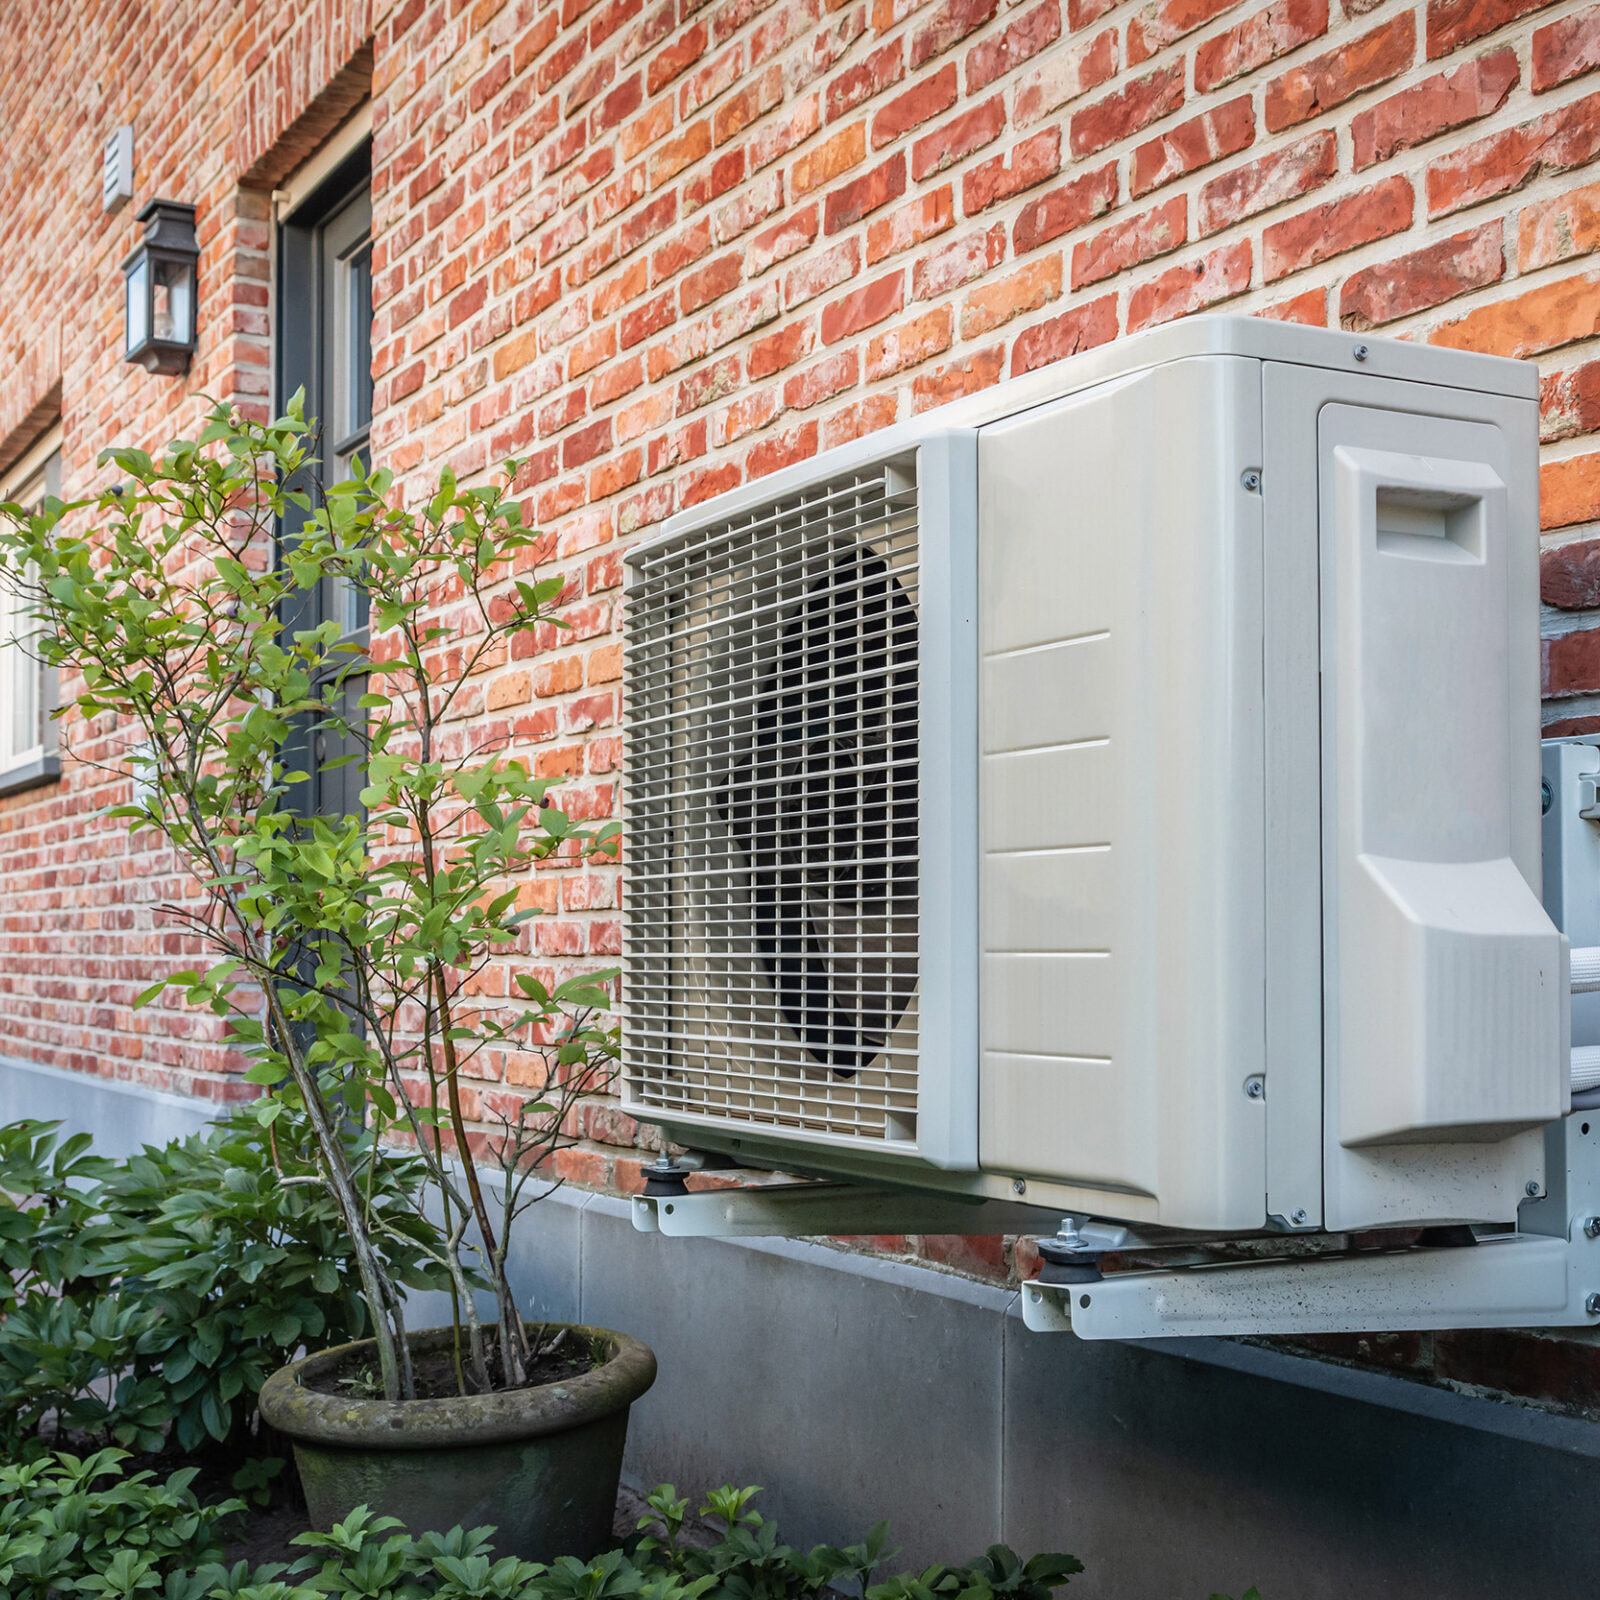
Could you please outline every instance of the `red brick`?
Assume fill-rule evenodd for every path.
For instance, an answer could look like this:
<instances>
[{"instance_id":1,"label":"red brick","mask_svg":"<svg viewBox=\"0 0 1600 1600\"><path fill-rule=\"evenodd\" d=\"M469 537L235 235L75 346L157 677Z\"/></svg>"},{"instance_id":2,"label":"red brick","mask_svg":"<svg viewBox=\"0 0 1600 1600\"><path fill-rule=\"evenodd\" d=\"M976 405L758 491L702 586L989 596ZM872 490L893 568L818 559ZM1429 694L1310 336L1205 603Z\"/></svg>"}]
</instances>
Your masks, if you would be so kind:
<instances>
[{"instance_id":1,"label":"red brick","mask_svg":"<svg viewBox=\"0 0 1600 1600\"><path fill-rule=\"evenodd\" d=\"M1600 430L1600 361L1591 361L1561 372L1545 374L1541 380L1541 437L1547 442Z\"/></svg>"},{"instance_id":2,"label":"red brick","mask_svg":"<svg viewBox=\"0 0 1600 1600\"><path fill-rule=\"evenodd\" d=\"M823 448L833 448L892 425L898 420L898 396L891 392L868 397L843 408L823 420Z\"/></svg>"},{"instance_id":3,"label":"red brick","mask_svg":"<svg viewBox=\"0 0 1600 1600\"><path fill-rule=\"evenodd\" d=\"M1600 606L1600 539L1575 539L1542 551L1540 559L1540 597L1544 604L1561 609L1592 609Z\"/></svg>"},{"instance_id":4,"label":"red brick","mask_svg":"<svg viewBox=\"0 0 1600 1600\"><path fill-rule=\"evenodd\" d=\"M742 277L742 256L736 253L721 258L684 277L680 289L680 303L683 313L689 314L737 287Z\"/></svg>"},{"instance_id":5,"label":"red brick","mask_svg":"<svg viewBox=\"0 0 1600 1600\"><path fill-rule=\"evenodd\" d=\"M1050 320L1031 326L1018 335L1012 356L1012 375L1019 375L1113 340L1117 333L1117 296L1111 294L1072 309Z\"/></svg>"},{"instance_id":6,"label":"red brick","mask_svg":"<svg viewBox=\"0 0 1600 1600\"><path fill-rule=\"evenodd\" d=\"M1006 124L1003 99L998 95L963 112L913 145L912 154L913 177L919 182L955 164L1000 136Z\"/></svg>"},{"instance_id":7,"label":"red brick","mask_svg":"<svg viewBox=\"0 0 1600 1600\"><path fill-rule=\"evenodd\" d=\"M1110 79L1117 70L1117 29L1111 28L1090 39L1051 51L1042 64L1019 80L1015 90L1013 112L1015 126L1026 128Z\"/></svg>"},{"instance_id":8,"label":"red brick","mask_svg":"<svg viewBox=\"0 0 1600 1600\"><path fill-rule=\"evenodd\" d=\"M1548 531L1594 521L1600 517L1600 454L1590 454L1544 463L1540 474L1540 505L1541 529Z\"/></svg>"},{"instance_id":9,"label":"red brick","mask_svg":"<svg viewBox=\"0 0 1600 1600\"><path fill-rule=\"evenodd\" d=\"M1178 195L1156 208L1116 223L1074 247L1072 266L1072 289L1076 291L1181 247L1187 240L1187 199Z\"/></svg>"},{"instance_id":10,"label":"red brick","mask_svg":"<svg viewBox=\"0 0 1600 1600\"><path fill-rule=\"evenodd\" d=\"M1060 170L1060 135L1058 129L1051 128L1022 141L1003 156L997 156L971 169L963 176L962 203L965 214L971 216L1053 177Z\"/></svg>"},{"instance_id":11,"label":"red brick","mask_svg":"<svg viewBox=\"0 0 1600 1600\"><path fill-rule=\"evenodd\" d=\"M919 82L887 103L874 114L872 121L872 145L876 148L890 142L947 110L955 104L958 92L956 64L950 62L930 77Z\"/></svg>"},{"instance_id":12,"label":"red brick","mask_svg":"<svg viewBox=\"0 0 1600 1600\"><path fill-rule=\"evenodd\" d=\"M1013 249L1020 255L1079 227L1113 209L1118 197L1117 163L1113 161L1029 202L1018 216L1013 233Z\"/></svg>"},{"instance_id":13,"label":"red brick","mask_svg":"<svg viewBox=\"0 0 1600 1600\"><path fill-rule=\"evenodd\" d=\"M821 320L821 332L824 343L831 344L876 324L901 309L904 295L903 273L895 272L850 293L824 307Z\"/></svg>"},{"instance_id":14,"label":"red brick","mask_svg":"<svg viewBox=\"0 0 1600 1600\"><path fill-rule=\"evenodd\" d=\"M1527 357L1600 335L1600 273L1591 273L1537 286L1522 293L1475 309L1435 329L1430 338L1433 343L1505 356Z\"/></svg>"},{"instance_id":15,"label":"red brick","mask_svg":"<svg viewBox=\"0 0 1600 1600\"><path fill-rule=\"evenodd\" d=\"M914 70L928 60L954 45L990 20L995 14L997 0L943 0L928 19L911 35L910 66Z\"/></svg>"},{"instance_id":16,"label":"red brick","mask_svg":"<svg viewBox=\"0 0 1600 1600\"><path fill-rule=\"evenodd\" d=\"M1188 35L1239 3L1239 0L1153 0L1134 15L1127 26L1127 62L1130 67L1141 63L1175 41Z\"/></svg>"},{"instance_id":17,"label":"red brick","mask_svg":"<svg viewBox=\"0 0 1600 1600\"><path fill-rule=\"evenodd\" d=\"M1518 217L1518 270L1525 272L1592 253L1600 246L1600 183L1593 183L1552 199L1525 207Z\"/></svg>"},{"instance_id":18,"label":"red brick","mask_svg":"<svg viewBox=\"0 0 1600 1600\"><path fill-rule=\"evenodd\" d=\"M1264 319L1305 324L1319 327L1328 325L1328 292L1324 287L1305 291L1288 299L1259 309L1251 314Z\"/></svg>"},{"instance_id":19,"label":"red brick","mask_svg":"<svg viewBox=\"0 0 1600 1600\"><path fill-rule=\"evenodd\" d=\"M1487 54L1456 69L1424 80L1357 114L1351 125L1355 169L1360 170L1500 109L1519 79L1519 68L1515 51L1506 47Z\"/></svg>"},{"instance_id":20,"label":"red brick","mask_svg":"<svg viewBox=\"0 0 1600 1600\"><path fill-rule=\"evenodd\" d=\"M1351 330L1365 330L1443 304L1458 295L1490 286L1505 275L1503 228L1498 220L1477 229L1461 233L1394 260L1365 269L1346 281L1340 295L1341 324Z\"/></svg>"},{"instance_id":21,"label":"red brick","mask_svg":"<svg viewBox=\"0 0 1600 1600\"><path fill-rule=\"evenodd\" d=\"M1074 114L1071 120L1070 148L1074 156L1081 157L1094 153L1130 135L1181 106L1184 98L1184 70L1182 62L1177 62L1131 82L1095 104Z\"/></svg>"},{"instance_id":22,"label":"red brick","mask_svg":"<svg viewBox=\"0 0 1600 1600\"><path fill-rule=\"evenodd\" d=\"M980 41L967 52L965 63L967 92L974 94L1060 38L1061 18L1059 0L1043 0L1012 23L995 38Z\"/></svg>"},{"instance_id":23,"label":"red brick","mask_svg":"<svg viewBox=\"0 0 1600 1600\"><path fill-rule=\"evenodd\" d=\"M1267 87L1263 120L1270 131L1276 132L1325 113L1366 89L1397 76L1410 65L1415 53L1415 18L1407 11L1346 45L1289 69Z\"/></svg>"},{"instance_id":24,"label":"red brick","mask_svg":"<svg viewBox=\"0 0 1600 1600\"><path fill-rule=\"evenodd\" d=\"M1311 135L1266 156L1236 168L1204 184L1197 198L1197 233L1206 236L1314 190L1333 177L1337 169L1336 137L1331 131Z\"/></svg>"},{"instance_id":25,"label":"red brick","mask_svg":"<svg viewBox=\"0 0 1600 1600\"><path fill-rule=\"evenodd\" d=\"M801 411L822 402L855 385L859 380L859 354L852 346L828 356L785 380L783 395L784 405Z\"/></svg>"},{"instance_id":26,"label":"red brick","mask_svg":"<svg viewBox=\"0 0 1600 1600\"><path fill-rule=\"evenodd\" d=\"M1397 175L1346 198L1329 202L1268 227L1262 237L1263 281L1270 282L1360 246L1405 230L1411 224L1415 194L1408 179Z\"/></svg>"},{"instance_id":27,"label":"red brick","mask_svg":"<svg viewBox=\"0 0 1600 1600\"><path fill-rule=\"evenodd\" d=\"M791 195L798 197L827 184L865 159L865 122L857 122L839 131L817 147L797 158L790 172Z\"/></svg>"},{"instance_id":28,"label":"red brick","mask_svg":"<svg viewBox=\"0 0 1600 1600\"><path fill-rule=\"evenodd\" d=\"M920 364L949 348L953 335L953 316L950 306L943 306L891 328L873 337L868 346L866 360L866 378L875 381Z\"/></svg>"},{"instance_id":29,"label":"red brick","mask_svg":"<svg viewBox=\"0 0 1600 1600\"><path fill-rule=\"evenodd\" d=\"M1600 630L1583 630L1542 640L1542 696L1547 699L1600 692Z\"/></svg>"},{"instance_id":30,"label":"red brick","mask_svg":"<svg viewBox=\"0 0 1600 1600\"><path fill-rule=\"evenodd\" d=\"M1223 33L1202 43L1194 54L1194 81L1197 92L1206 93L1248 74L1328 31L1328 0L1277 0L1271 5Z\"/></svg>"},{"instance_id":31,"label":"red brick","mask_svg":"<svg viewBox=\"0 0 1600 1600\"><path fill-rule=\"evenodd\" d=\"M840 232L904 193L906 186L906 165L904 152L897 152L875 169L847 183L827 196L824 208L824 233L831 234Z\"/></svg>"},{"instance_id":32,"label":"red brick","mask_svg":"<svg viewBox=\"0 0 1600 1600\"><path fill-rule=\"evenodd\" d=\"M962 339L974 339L1021 314L1036 310L1061 296L1063 265L1060 255L1052 254L1028 264L1002 278L991 279L972 291L962 306L960 329Z\"/></svg>"},{"instance_id":33,"label":"red brick","mask_svg":"<svg viewBox=\"0 0 1600 1600\"><path fill-rule=\"evenodd\" d=\"M746 459L747 476L753 480L810 458L818 451L818 424L814 421L810 421L790 432L765 440L751 448Z\"/></svg>"},{"instance_id":34,"label":"red brick","mask_svg":"<svg viewBox=\"0 0 1600 1600\"><path fill-rule=\"evenodd\" d=\"M1426 52L1429 59L1438 58L1503 27L1523 16L1544 8L1553 0L1428 0L1426 29Z\"/></svg>"},{"instance_id":35,"label":"red brick","mask_svg":"<svg viewBox=\"0 0 1600 1600\"><path fill-rule=\"evenodd\" d=\"M788 325L753 342L747 357L747 374L752 381L758 381L788 367L805 356L816 346L816 326L814 320L808 318Z\"/></svg>"},{"instance_id":36,"label":"red brick","mask_svg":"<svg viewBox=\"0 0 1600 1600\"><path fill-rule=\"evenodd\" d=\"M859 240L850 238L820 253L810 255L785 275L783 283L783 305L790 308L846 281L859 270L861 254Z\"/></svg>"},{"instance_id":37,"label":"red brick","mask_svg":"<svg viewBox=\"0 0 1600 1600\"><path fill-rule=\"evenodd\" d=\"M1216 250L1197 260L1174 267L1134 289L1129 300L1126 329L1129 333L1209 308L1248 289L1252 266L1252 251L1249 239Z\"/></svg>"},{"instance_id":38,"label":"red brick","mask_svg":"<svg viewBox=\"0 0 1600 1600\"><path fill-rule=\"evenodd\" d=\"M904 77L905 72L903 43L897 39L848 67L829 83L824 98L826 120L830 122L837 120L860 104L881 94ZM877 138L875 129L873 145L885 142Z\"/></svg>"},{"instance_id":39,"label":"red brick","mask_svg":"<svg viewBox=\"0 0 1600 1600\"><path fill-rule=\"evenodd\" d=\"M991 386L1000 380L1004 370L1004 348L998 346L970 355L912 380L912 413L919 413Z\"/></svg>"},{"instance_id":40,"label":"red brick","mask_svg":"<svg viewBox=\"0 0 1600 1600\"><path fill-rule=\"evenodd\" d=\"M746 270L752 278L802 250L816 238L819 222L817 206L813 205L786 211L776 223L750 237L745 247Z\"/></svg>"},{"instance_id":41,"label":"red brick","mask_svg":"<svg viewBox=\"0 0 1600 1600\"><path fill-rule=\"evenodd\" d=\"M1431 163L1427 170L1428 215L1438 217L1517 189L1538 177L1557 174L1589 163L1600 151L1600 94L1592 96L1459 148Z\"/></svg>"},{"instance_id":42,"label":"red brick","mask_svg":"<svg viewBox=\"0 0 1600 1600\"><path fill-rule=\"evenodd\" d=\"M1076 31L1086 28L1098 21L1119 4L1122 0L1068 0L1068 22L1071 29Z\"/></svg>"},{"instance_id":43,"label":"red brick","mask_svg":"<svg viewBox=\"0 0 1600 1600\"><path fill-rule=\"evenodd\" d=\"M1130 195L1136 198L1182 176L1245 149L1254 141L1255 125L1252 97L1245 95L1204 112L1135 149L1130 165Z\"/></svg>"},{"instance_id":44,"label":"red brick","mask_svg":"<svg viewBox=\"0 0 1600 1600\"><path fill-rule=\"evenodd\" d=\"M913 269L913 299L934 298L989 272L1005 258L1005 229L1001 223L987 229L971 232L950 242L916 262Z\"/></svg>"},{"instance_id":45,"label":"red brick","mask_svg":"<svg viewBox=\"0 0 1600 1600\"><path fill-rule=\"evenodd\" d=\"M703 55L708 40L704 23L697 22L659 52L651 61L647 70L647 86L649 94L653 96Z\"/></svg>"},{"instance_id":46,"label":"red brick","mask_svg":"<svg viewBox=\"0 0 1600 1600\"><path fill-rule=\"evenodd\" d=\"M1591 6L1539 29L1534 33L1531 47L1532 87L1535 93L1544 92L1600 67L1600 6Z\"/></svg>"},{"instance_id":47,"label":"red brick","mask_svg":"<svg viewBox=\"0 0 1600 1600\"><path fill-rule=\"evenodd\" d=\"M953 190L949 184L920 196L886 217L874 219L867 230L866 251L867 264L872 265L892 254L920 243L949 229L954 221Z\"/></svg>"}]
</instances>

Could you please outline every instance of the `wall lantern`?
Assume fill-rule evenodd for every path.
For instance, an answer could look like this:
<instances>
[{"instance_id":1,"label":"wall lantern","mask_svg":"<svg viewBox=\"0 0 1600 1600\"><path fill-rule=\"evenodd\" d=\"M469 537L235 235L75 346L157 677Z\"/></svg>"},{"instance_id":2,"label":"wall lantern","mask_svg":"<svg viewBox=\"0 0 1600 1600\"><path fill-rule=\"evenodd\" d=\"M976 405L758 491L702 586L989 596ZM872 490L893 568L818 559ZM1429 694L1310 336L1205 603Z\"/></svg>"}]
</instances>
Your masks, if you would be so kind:
<instances>
[{"instance_id":1,"label":"wall lantern","mask_svg":"<svg viewBox=\"0 0 1600 1600\"><path fill-rule=\"evenodd\" d=\"M195 348L196 266L199 252L194 223L194 205L153 199L140 210L136 219L144 224L144 237L123 263L125 282L125 359L138 363L151 372L170 375L186 371Z\"/></svg>"}]
</instances>

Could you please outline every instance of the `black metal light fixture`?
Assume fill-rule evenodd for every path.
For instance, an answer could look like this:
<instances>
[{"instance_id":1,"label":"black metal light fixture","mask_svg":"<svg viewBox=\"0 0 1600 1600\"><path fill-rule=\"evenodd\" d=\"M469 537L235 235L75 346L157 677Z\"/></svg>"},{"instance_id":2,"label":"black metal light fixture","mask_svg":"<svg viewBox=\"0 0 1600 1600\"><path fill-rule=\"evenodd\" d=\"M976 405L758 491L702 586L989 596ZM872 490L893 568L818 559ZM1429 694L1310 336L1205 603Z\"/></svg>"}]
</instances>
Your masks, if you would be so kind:
<instances>
[{"instance_id":1,"label":"black metal light fixture","mask_svg":"<svg viewBox=\"0 0 1600 1600\"><path fill-rule=\"evenodd\" d=\"M154 373L171 375L186 371L196 346L196 272L199 249L195 232L195 206L179 202L152 199L138 213L137 220L144 224L144 237L123 263L125 282L125 357Z\"/></svg>"}]
</instances>

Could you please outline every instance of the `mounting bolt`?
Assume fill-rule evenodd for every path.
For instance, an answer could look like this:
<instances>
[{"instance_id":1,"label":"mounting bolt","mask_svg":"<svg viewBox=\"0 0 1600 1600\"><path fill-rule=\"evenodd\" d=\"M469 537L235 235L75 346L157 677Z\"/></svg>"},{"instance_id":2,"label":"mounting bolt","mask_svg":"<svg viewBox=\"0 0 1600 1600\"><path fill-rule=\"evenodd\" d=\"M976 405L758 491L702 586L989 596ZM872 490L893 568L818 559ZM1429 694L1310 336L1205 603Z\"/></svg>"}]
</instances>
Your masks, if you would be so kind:
<instances>
[{"instance_id":1,"label":"mounting bolt","mask_svg":"<svg viewBox=\"0 0 1600 1600\"><path fill-rule=\"evenodd\" d=\"M1600 1216L1588 1216L1583 1223L1583 1233L1590 1239L1600 1238Z\"/></svg>"},{"instance_id":2,"label":"mounting bolt","mask_svg":"<svg viewBox=\"0 0 1600 1600\"><path fill-rule=\"evenodd\" d=\"M1012 1180L1011 1188L1014 1194L1021 1195L1025 1194L1027 1186L1025 1180L1019 1177Z\"/></svg>"},{"instance_id":3,"label":"mounting bolt","mask_svg":"<svg viewBox=\"0 0 1600 1600\"><path fill-rule=\"evenodd\" d=\"M1255 1100L1263 1099L1265 1095L1265 1087L1264 1078L1258 1074L1247 1079L1245 1083L1245 1092L1248 1097Z\"/></svg>"},{"instance_id":4,"label":"mounting bolt","mask_svg":"<svg viewBox=\"0 0 1600 1600\"><path fill-rule=\"evenodd\" d=\"M1357 362L1364 362L1368 360L1370 353L1370 347L1365 344L1358 344L1354 349L1352 353L1354 358Z\"/></svg>"},{"instance_id":5,"label":"mounting bolt","mask_svg":"<svg viewBox=\"0 0 1600 1600\"><path fill-rule=\"evenodd\" d=\"M1244 489L1250 492L1259 492L1262 485L1262 475L1259 469L1247 469L1241 476L1241 483Z\"/></svg>"},{"instance_id":6,"label":"mounting bolt","mask_svg":"<svg viewBox=\"0 0 1600 1600\"><path fill-rule=\"evenodd\" d=\"M1302 1207L1294 1211L1291 1216L1291 1221L1297 1225L1305 1225L1308 1220L1308 1211Z\"/></svg>"},{"instance_id":7,"label":"mounting bolt","mask_svg":"<svg viewBox=\"0 0 1600 1600\"><path fill-rule=\"evenodd\" d=\"M1600 1293L1590 1293L1586 1299L1585 1304L1585 1310L1588 1315L1600 1317Z\"/></svg>"},{"instance_id":8,"label":"mounting bolt","mask_svg":"<svg viewBox=\"0 0 1600 1600\"><path fill-rule=\"evenodd\" d=\"M1538 1180L1530 1180L1525 1183L1525 1194L1530 1198L1536 1198L1540 1196L1542 1192L1542 1187Z\"/></svg>"}]
</instances>

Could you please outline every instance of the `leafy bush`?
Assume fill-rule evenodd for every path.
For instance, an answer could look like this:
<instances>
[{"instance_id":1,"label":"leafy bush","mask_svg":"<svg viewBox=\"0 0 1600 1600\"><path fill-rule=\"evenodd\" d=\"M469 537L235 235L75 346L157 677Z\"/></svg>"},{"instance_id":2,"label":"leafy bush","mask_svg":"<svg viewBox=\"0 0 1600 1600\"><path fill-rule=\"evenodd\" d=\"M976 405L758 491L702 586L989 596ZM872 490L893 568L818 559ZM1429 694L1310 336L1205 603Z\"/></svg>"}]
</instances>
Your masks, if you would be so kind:
<instances>
[{"instance_id":1,"label":"leafy bush","mask_svg":"<svg viewBox=\"0 0 1600 1600\"><path fill-rule=\"evenodd\" d=\"M0 1448L10 1459L38 1454L50 1439L90 1438L144 1451L159 1449L168 1434L185 1451L214 1440L240 1453L254 1425L254 1399L266 1377L306 1342L327 1345L363 1336L367 1312L351 1267L348 1235L314 1171L312 1145L299 1118L281 1114L267 1136L249 1112L239 1112L201 1133L114 1164L89 1155L87 1137L59 1138L54 1124L27 1121L0 1128L0 1390ZM413 1201L423 1177L418 1164L398 1155L373 1167L368 1204L392 1276L422 1288L442 1281L427 1259L428 1230ZM356 1157L370 1136L351 1127L345 1136Z\"/></svg>"},{"instance_id":2,"label":"leafy bush","mask_svg":"<svg viewBox=\"0 0 1600 1600\"><path fill-rule=\"evenodd\" d=\"M126 1453L109 1448L85 1458L64 1454L0 1468L0 1591L11 1600L44 1600L71 1594L113 1596L161 1595L164 1600L199 1600L209 1585L202 1575L222 1552L217 1526L244 1506L238 1499L203 1506L190 1487L197 1469L184 1469L157 1485L151 1472L121 1475Z\"/></svg>"}]
</instances>

